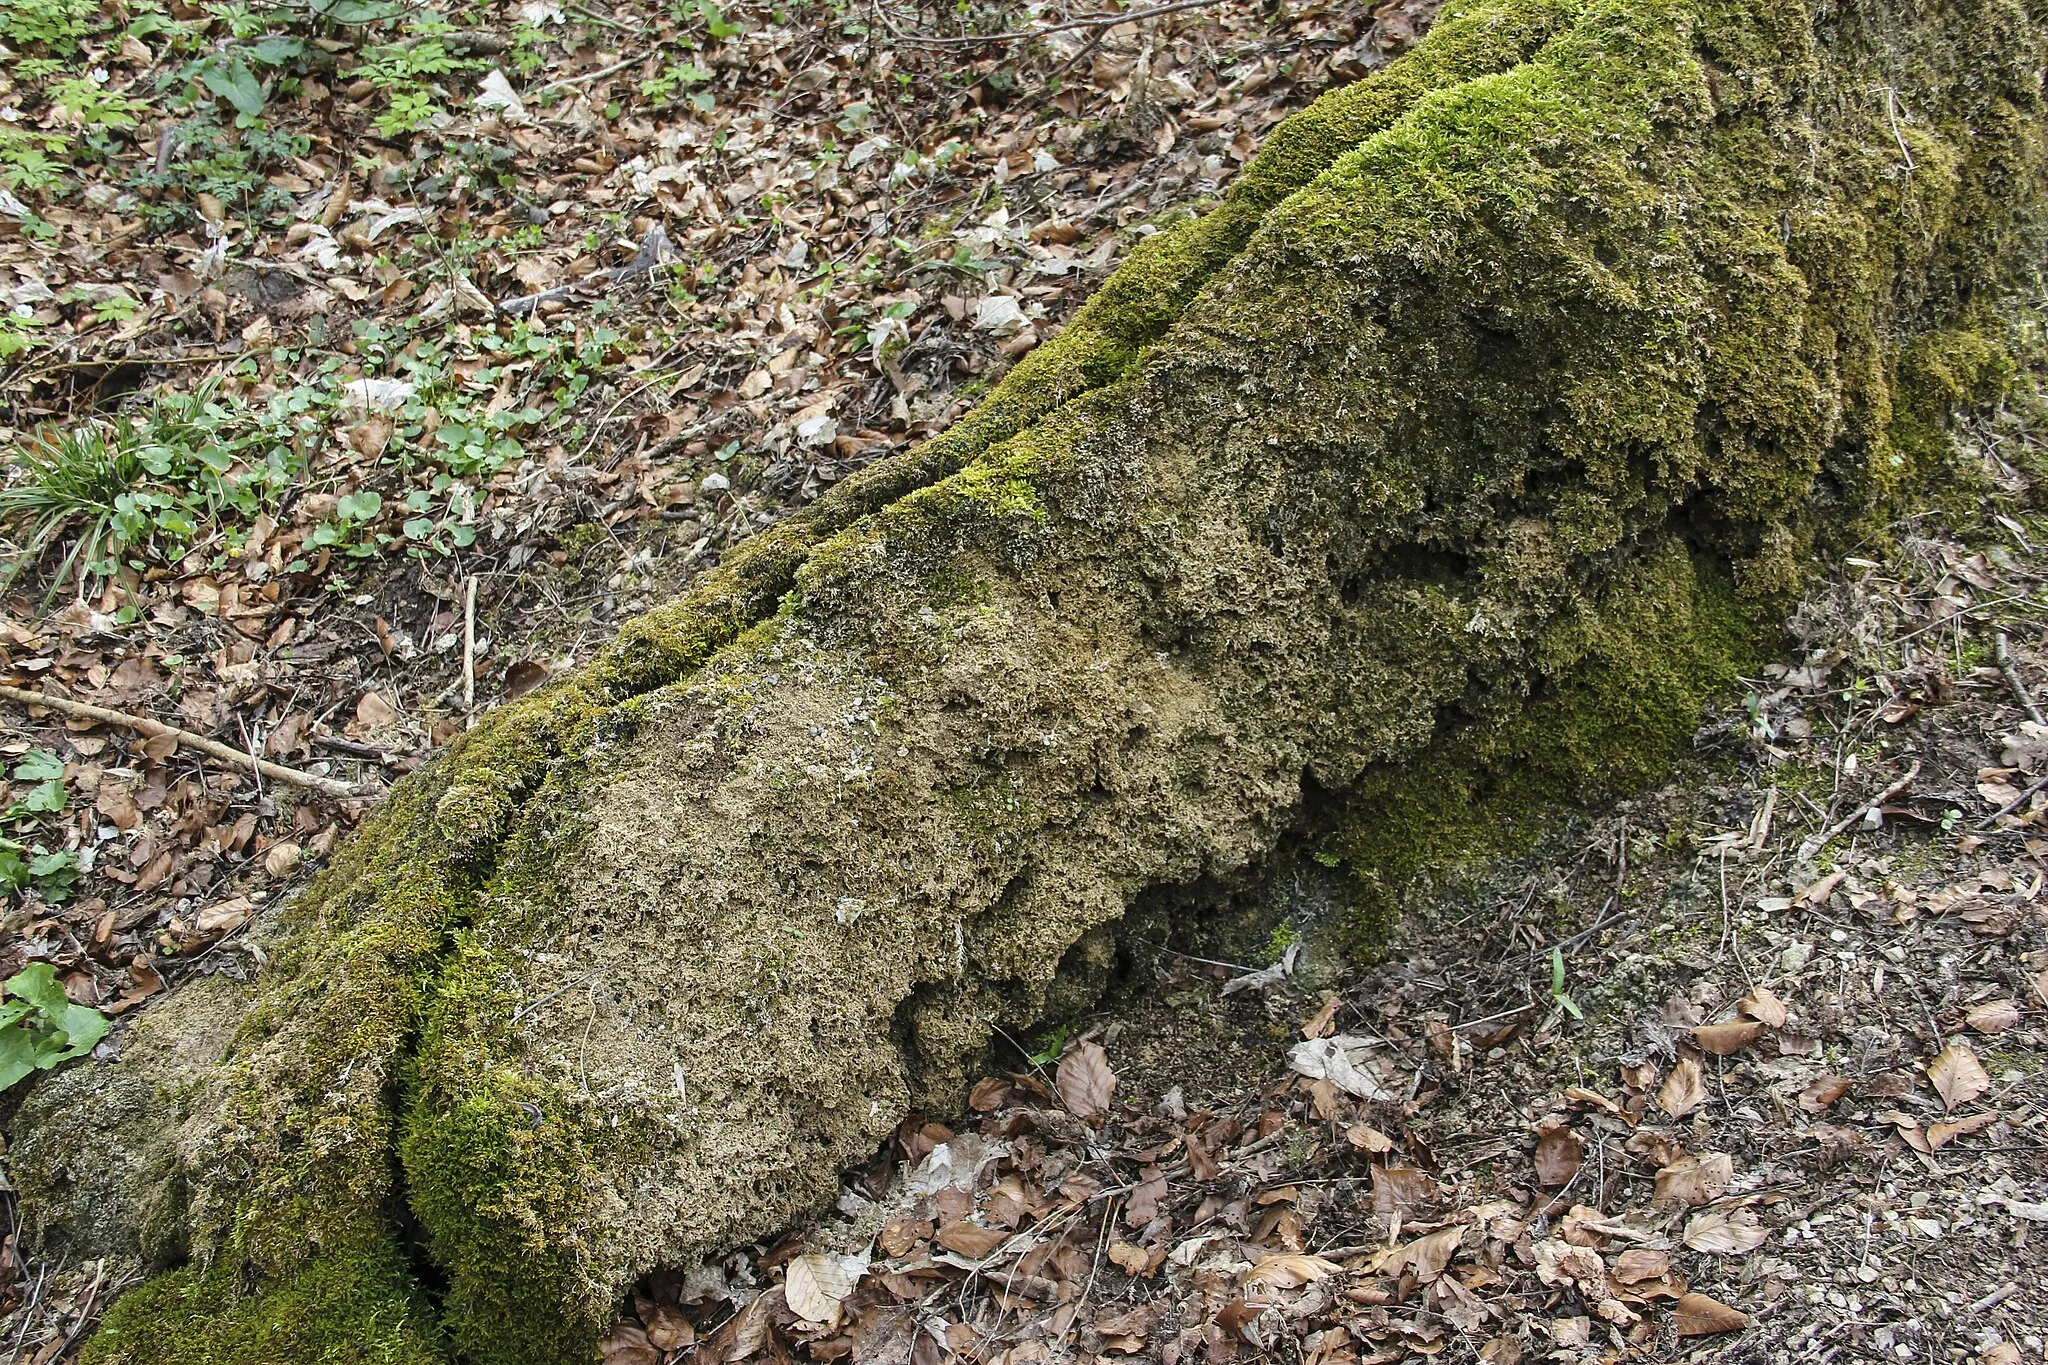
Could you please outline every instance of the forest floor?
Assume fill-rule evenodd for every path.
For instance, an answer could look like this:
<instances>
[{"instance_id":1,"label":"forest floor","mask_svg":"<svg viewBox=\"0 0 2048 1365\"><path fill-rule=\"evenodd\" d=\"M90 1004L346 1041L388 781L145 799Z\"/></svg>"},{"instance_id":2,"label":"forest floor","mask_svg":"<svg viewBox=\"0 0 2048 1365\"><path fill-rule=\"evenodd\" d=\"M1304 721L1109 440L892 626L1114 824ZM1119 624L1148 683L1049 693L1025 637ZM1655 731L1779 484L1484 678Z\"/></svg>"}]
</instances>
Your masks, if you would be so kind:
<instances>
[{"instance_id":1,"label":"forest floor","mask_svg":"<svg viewBox=\"0 0 2048 1365\"><path fill-rule=\"evenodd\" d=\"M568 667L734 542L948 422L1065 319L1140 236L1211 201L1274 122L1411 43L1435 3L1208 3L1114 24L1062 9L531 1L435 11L371 0L298 7L16 0L0 18L0 442L17 454L0 499L13 567L0 608L0 682L131 720L0 702L0 978L48 962L71 1000L118 1020L197 974L254 970L237 932L258 906L297 889L383 788L495 704ZM614 1363L776 1359L879 1361L1622 1359L1998 1361L2041 1359L2048 1202L2041 1011L2048 1002L2048 846L2032 833L2048 752L2019 698L2048 685L2047 517L2001 523L1912 527L1837 572L1799 621L1802 647L1708 730L1684 780L1559 831L1528 857L1433 889L1385 965L1314 990L1287 974L1160 957L1078 1036L1034 1040L957 1115L910 1123L825 1222L691 1276L650 1279L606 1348ZM0 1257L0 1353L13 1362L68 1360L134 1267L40 1262L9 1238ZM2001 443L2033 438L1992 424L1972 436L1994 483ZM236 753L289 769L259 780Z\"/></svg>"}]
</instances>

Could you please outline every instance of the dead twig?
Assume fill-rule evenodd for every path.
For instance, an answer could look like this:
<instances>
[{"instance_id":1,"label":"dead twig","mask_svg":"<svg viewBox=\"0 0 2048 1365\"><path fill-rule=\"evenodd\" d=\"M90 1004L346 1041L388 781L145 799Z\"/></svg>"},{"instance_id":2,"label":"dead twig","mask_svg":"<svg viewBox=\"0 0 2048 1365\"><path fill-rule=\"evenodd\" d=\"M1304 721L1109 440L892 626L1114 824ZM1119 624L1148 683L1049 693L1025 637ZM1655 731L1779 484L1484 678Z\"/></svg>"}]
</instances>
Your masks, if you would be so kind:
<instances>
[{"instance_id":1,"label":"dead twig","mask_svg":"<svg viewBox=\"0 0 2048 1365\"><path fill-rule=\"evenodd\" d=\"M1795 862L1808 863L1831 841L1863 820L1870 812L1880 809L1884 803L1901 793L1915 780L1921 769L1921 761L1915 758L1903 776L1874 798L1818 834L1810 837L1799 846Z\"/></svg>"},{"instance_id":2,"label":"dead twig","mask_svg":"<svg viewBox=\"0 0 2048 1365\"><path fill-rule=\"evenodd\" d=\"M2002 631L1995 634L1995 654L1996 662L2003 677L2028 719L2038 724L2044 723L2043 715L2021 677L2009 651L2009 637Z\"/></svg>"},{"instance_id":3,"label":"dead twig","mask_svg":"<svg viewBox=\"0 0 2048 1365\"><path fill-rule=\"evenodd\" d=\"M1983 832L1992 829L1998 820L2017 811L2030 797L2048 787L2048 776L2044 776L2031 784L2012 800L1987 817L1975 827L1977 832Z\"/></svg>"},{"instance_id":4,"label":"dead twig","mask_svg":"<svg viewBox=\"0 0 2048 1365\"><path fill-rule=\"evenodd\" d=\"M150 737L170 736L181 745L243 770L251 769L272 780L338 797L364 795L366 790L359 785L282 766L185 729L148 718L7 685L0 685L0 697L29 706L40 706L73 717L119 726Z\"/></svg>"},{"instance_id":5,"label":"dead twig","mask_svg":"<svg viewBox=\"0 0 2048 1365\"><path fill-rule=\"evenodd\" d=\"M949 46L1022 41L1066 31L1110 27L1219 3L1219 0L1176 0L1172 3L1121 13L1108 13L1085 16L1057 24L992 34L926 37L915 35L898 35L899 41L926 46Z\"/></svg>"}]
</instances>

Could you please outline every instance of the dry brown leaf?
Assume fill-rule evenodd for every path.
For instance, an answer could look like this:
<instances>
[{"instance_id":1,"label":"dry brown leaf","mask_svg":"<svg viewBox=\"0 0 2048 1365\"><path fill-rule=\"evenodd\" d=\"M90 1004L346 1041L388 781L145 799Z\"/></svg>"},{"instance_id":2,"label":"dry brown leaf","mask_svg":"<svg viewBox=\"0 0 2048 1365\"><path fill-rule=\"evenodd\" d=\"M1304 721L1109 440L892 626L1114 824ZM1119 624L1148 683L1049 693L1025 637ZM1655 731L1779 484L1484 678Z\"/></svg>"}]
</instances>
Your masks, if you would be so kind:
<instances>
[{"instance_id":1,"label":"dry brown leaf","mask_svg":"<svg viewBox=\"0 0 2048 1365\"><path fill-rule=\"evenodd\" d=\"M1343 1267L1322 1257L1298 1253L1283 1253L1264 1257L1249 1271L1244 1282L1247 1288L1295 1289L1341 1272Z\"/></svg>"},{"instance_id":2,"label":"dry brown leaf","mask_svg":"<svg viewBox=\"0 0 2048 1365\"><path fill-rule=\"evenodd\" d=\"M1710 1212L1696 1215L1688 1222L1683 1235L1685 1246L1703 1253L1725 1255L1743 1255L1755 1250L1769 1240L1769 1231L1761 1226L1755 1214L1747 1209L1739 1209L1730 1213Z\"/></svg>"},{"instance_id":3,"label":"dry brown leaf","mask_svg":"<svg viewBox=\"0 0 2048 1365\"><path fill-rule=\"evenodd\" d=\"M1688 1293L1679 1299L1673 1314L1678 1337L1713 1335L1746 1328L1750 1322L1747 1315L1704 1294Z\"/></svg>"},{"instance_id":4,"label":"dry brown leaf","mask_svg":"<svg viewBox=\"0 0 2048 1365\"><path fill-rule=\"evenodd\" d=\"M1118 1241L1111 1244L1108 1250L1109 1259L1128 1274L1138 1275L1146 1272L1150 1257L1144 1248L1128 1242Z\"/></svg>"},{"instance_id":5,"label":"dry brown leaf","mask_svg":"<svg viewBox=\"0 0 2048 1365\"><path fill-rule=\"evenodd\" d=\"M1097 1043L1084 1042L1069 1050L1059 1063L1056 1076L1056 1086L1061 1099L1070 1112L1083 1119L1094 1120L1107 1116L1117 1083L1117 1078L1109 1066L1105 1052Z\"/></svg>"},{"instance_id":6,"label":"dry brown leaf","mask_svg":"<svg viewBox=\"0 0 2048 1365\"><path fill-rule=\"evenodd\" d=\"M1406 1211L1434 1201L1439 1192L1435 1182L1425 1173L1415 1168L1374 1166L1371 1171L1373 1204L1376 1212L1386 1214Z\"/></svg>"},{"instance_id":7,"label":"dry brown leaf","mask_svg":"<svg viewBox=\"0 0 2048 1365\"><path fill-rule=\"evenodd\" d=\"M1929 1126L1926 1132L1928 1148L1938 1149L1958 1137L1971 1135L1982 1131L1998 1121L2000 1116L1995 1110L1948 1122L1938 1122Z\"/></svg>"},{"instance_id":8,"label":"dry brown leaf","mask_svg":"<svg viewBox=\"0 0 2048 1365\"><path fill-rule=\"evenodd\" d=\"M1346 1138L1354 1146L1371 1154L1384 1154L1393 1150L1394 1144L1392 1139L1385 1134L1367 1124L1359 1123L1346 1130Z\"/></svg>"},{"instance_id":9,"label":"dry brown leaf","mask_svg":"<svg viewBox=\"0 0 2048 1365\"><path fill-rule=\"evenodd\" d=\"M1669 1272L1670 1264L1668 1253L1642 1248L1629 1248L1621 1253L1612 1272L1613 1278L1624 1285L1634 1285L1646 1281L1660 1279Z\"/></svg>"},{"instance_id":10,"label":"dry brown leaf","mask_svg":"<svg viewBox=\"0 0 2048 1365\"><path fill-rule=\"evenodd\" d=\"M1981 1034L1993 1035L2006 1031L2018 1025L2021 1016L2018 1006L2012 1000L2000 999L1982 1003L1972 1008L1965 1017L1965 1023L1972 1030Z\"/></svg>"},{"instance_id":11,"label":"dry brown leaf","mask_svg":"<svg viewBox=\"0 0 2048 1365\"><path fill-rule=\"evenodd\" d=\"M1734 1055L1754 1041L1762 1032L1763 1024L1751 1019L1695 1027L1692 1031L1695 1043L1704 1051L1715 1056L1725 1057Z\"/></svg>"},{"instance_id":12,"label":"dry brown leaf","mask_svg":"<svg viewBox=\"0 0 2048 1365\"><path fill-rule=\"evenodd\" d=\"M1583 1139L1568 1126L1561 1124L1541 1130L1534 1156L1534 1165L1539 1183L1545 1188L1556 1188L1566 1185L1578 1172L1582 1164L1585 1145Z\"/></svg>"},{"instance_id":13,"label":"dry brown leaf","mask_svg":"<svg viewBox=\"0 0 2048 1365\"><path fill-rule=\"evenodd\" d=\"M267 873L274 878L281 878L288 875L303 860L304 850L298 843L286 840L275 845L266 852L264 859L264 866Z\"/></svg>"},{"instance_id":14,"label":"dry brown leaf","mask_svg":"<svg viewBox=\"0 0 2048 1365\"><path fill-rule=\"evenodd\" d=\"M1821 1113L1831 1107L1849 1093L1854 1085L1853 1078L1825 1074L1813 1082L1800 1094L1799 1102L1802 1109L1809 1113Z\"/></svg>"},{"instance_id":15,"label":"dry brown leaf","mask_svg":"<svg viewBox=\"0 0 2048 1365\"><path fill-rule=\"evenodd\" d=\"M1951 1111L1959 1105L1969 1103L1991 1087L1991 1079L1968 1044L1960 1039L1955 1039L1927 1066L1928 1079Z\"/></svg>"},{"instance_id":16,"label":"dry brown leaf","mask_svg":"<svg viewBox=\"0 0 2048 1365\"><path fill-rule=\"evenodd\" d=\"M981 1260L991 1254L1008 1239L1008 1234L1000 1229L986 1228L962 1219L949 1224L939 1230L936 1239L941 1246L971 1260Z\"/></svg>"},{"instance_id":17,"label":"dry brown leaf","mask_svg":"<svg viewBox=\"0 0 2048 1365\"><path fill-rule=\"evenodd\" d=\"M1595 1290L1605 1283L1605 1266L1599 1253L1591 1248L1579 1247L1559 1239L1548 1239L1533 1245L1539 1279L1546 1285L1577 1284Z\"/></svg>"},{"instance_id":18,"label":"dry brown leaf","mask_svg":"<svg viewBox=\"0 0 2048 1365\"><path fill-rule=\"evenodd\" d=\"M1461 1245L1468 1228L1467 1224L1456 1224L1382 1253L1373 1264L1373 1273L1397 1278L1405 1272L1412 1272L1418 1284L1430 1284L1440 1276Z\"/></svg>"},{"instance_id":19,"label":"dry brown leaf","mask_svg":"<svg viewBox=\"0 0 2048 1365\"><path fill-rule=\"evenodd\" d=\"M651 1343L645 1331L638 1324L622 1321L599 1343L598 1356L603 1365L659 1365L661 1354Z\"/></svg>"},{"instance_id":20,"label":"dry brown leaf","mask_svg":"<svg viewBox=\"0 0 2048 1365\"><path fill-rule=\"evenodd\" d=\"M1703 1156L1685 1155L1658 1171L1655 1182L1655 1200L1660 1203L1676 1203L1693 1206L1704 1204L1726 1192L1733 1179L1732 1157L1722 1153L1708 1153Z\"/></svg>"},{"instance_id":21,"label":"dry brown leaf","mask_svg":"<svg viewBox=\"0 0 2048 1365\"><path fill-rule=\"evenodd\" d=\"M867 1267L867 1257L812 1253L799 1256L789 1262L784 1283L785 1300L792 1311L807 1321L829 1324L837 1319L842 1303L852 1292Z\"/></svg>"},{"instance_id":22,"label":"dry brown leaf","mask_svg":"<svg viewBox=\"0 0 2048 1365\"><path fill-rule=\"evenodd\" d=\"M200 910L192 923L197 934L209 936L231 932L247 921L255 910L255 906L247 897L237 896Z\"/></svg>"},{"instance_id":23,"label":"dry brown leaf","mask_svg":"<svg viewBox=\"0 0 2048 1365\"><path fill-rule=\"evenodd\" d=\"M1694 1058L1686 1057L1680 1059L1659 1088L1657 1096L1660 1107L1672 1118L1683 1118L1705 1103L1707 1094L1700 1066Z\"/></svg>"},{"instance_id":24,"label":"dry brown leaf","mask_svg":"<svg viewBox=\"0 0 2048 1365\"><path fill-rule=\"evenodd\" d=\"M1789 1017L1788 1007L1768 989L1757 986L1745 996L1738 1006L1741 1013L1773 1029L1783 1028Z\"/></svg>"}]
</instances>

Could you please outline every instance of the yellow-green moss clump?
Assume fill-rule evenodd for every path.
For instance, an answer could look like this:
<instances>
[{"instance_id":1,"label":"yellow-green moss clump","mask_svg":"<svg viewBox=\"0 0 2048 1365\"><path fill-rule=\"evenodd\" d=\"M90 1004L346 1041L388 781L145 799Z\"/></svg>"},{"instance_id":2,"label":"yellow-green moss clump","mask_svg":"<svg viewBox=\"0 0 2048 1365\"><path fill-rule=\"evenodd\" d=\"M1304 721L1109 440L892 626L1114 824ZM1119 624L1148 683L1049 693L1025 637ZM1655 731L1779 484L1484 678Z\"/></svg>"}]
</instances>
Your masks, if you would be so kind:
<instances>
[{"instance_id":1,"label":"yellow-green moss clump","mask_svg":"<svg viewBox=\"0 0 2048 1365\"><path fill-rule=\"evenodd\" d=\"M2044 15L2020 0L1463 0L1410 56L1283 125L1218 208L1149 240L1060 338L1031 356L951 433L862 475L630 626L589 671L500 712L420 775L266 938L271 964L255 987L173 999L143 1016L121 1068L76 1068L37 1087L10 1142L28 1231L48 1243L140 1252L168 1269L122 1304L92 1348L96 1362L459 1358L494 1365L584 1359L634 1276L762 1236L832 1196L838 1170L885 1138L913 1099L954 1086L998 1020L1032 1020L1063 956L1146 897L1243 872L1300 828L1309 792L1347 803L1333 846L1355 877L1354 923L1370 925L1406 877L1491 814L1645 780L1798 584L1816 546L1862 530L1942 476L1950 411L2005 381L1991 320L2042 259ZM67 1157L94 1130L123 1133L117 1160L88 1169Z\"/></svg>"}]
</instances>

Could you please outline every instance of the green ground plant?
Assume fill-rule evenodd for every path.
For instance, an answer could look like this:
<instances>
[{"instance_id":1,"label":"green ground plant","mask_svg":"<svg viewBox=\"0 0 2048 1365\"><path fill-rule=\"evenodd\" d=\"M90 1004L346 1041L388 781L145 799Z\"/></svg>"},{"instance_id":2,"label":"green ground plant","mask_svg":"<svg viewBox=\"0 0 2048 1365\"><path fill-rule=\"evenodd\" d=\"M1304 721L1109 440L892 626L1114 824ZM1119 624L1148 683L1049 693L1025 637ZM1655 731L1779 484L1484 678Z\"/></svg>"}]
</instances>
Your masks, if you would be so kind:
<instances>
[{"instance_id":1,"label":"green ground plant","mask_svg":"<svg viewBox=\"0 0 2048 1365\"><path fill-rule=\"evenodd\" d=\"M111 1022L97 1010L70 1002L50 963L34 963L5 982L6 998L0 1001L0 1090L8 1089L36 1071L47 1070L91 1051L106 1034Z\"/></svg>"}]
</instances>

